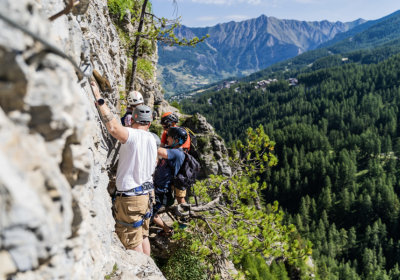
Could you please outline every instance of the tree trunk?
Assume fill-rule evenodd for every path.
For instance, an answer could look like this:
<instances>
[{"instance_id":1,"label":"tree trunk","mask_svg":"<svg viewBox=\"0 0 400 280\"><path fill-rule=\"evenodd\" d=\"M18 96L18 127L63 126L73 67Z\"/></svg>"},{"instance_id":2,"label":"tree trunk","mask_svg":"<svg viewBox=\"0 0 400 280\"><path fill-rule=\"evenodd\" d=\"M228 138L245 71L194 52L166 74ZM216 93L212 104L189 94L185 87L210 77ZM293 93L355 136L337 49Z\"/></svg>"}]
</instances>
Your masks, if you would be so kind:
<instances>
[{"instance_id":1,"label":"tree trunk","mask_svg":"<svg viewBox=\"0 0 400 280\"><path fill-rule=\"evenodd\" d=\"M129 91L131 91L135 90L136 71L139 52L140 37L140 33L135 40L134 51L132 59L132 70L130 86ZM149 0L144 0L142 7L138 29L138 32L141 33L142 32L145 14L146 8L148 1Z\"/></svg>"}]
</instances>

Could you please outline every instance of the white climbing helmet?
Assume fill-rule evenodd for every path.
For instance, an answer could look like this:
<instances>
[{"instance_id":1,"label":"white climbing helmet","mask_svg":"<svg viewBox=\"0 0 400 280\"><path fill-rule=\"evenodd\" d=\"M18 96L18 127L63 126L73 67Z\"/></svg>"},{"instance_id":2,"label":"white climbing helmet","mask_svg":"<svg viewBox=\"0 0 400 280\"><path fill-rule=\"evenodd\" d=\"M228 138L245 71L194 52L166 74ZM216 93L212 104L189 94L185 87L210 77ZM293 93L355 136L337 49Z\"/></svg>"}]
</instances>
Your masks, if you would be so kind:
<instances>
[{"instance_id":1,"label":"white climbing helmet","mask_svg":"<svg viewBox=\"0 0 400 280\"><path fill-rule=\"evenodd\" d=\"M128 94L127 101L130 106L135 105L142 104L144 103L143 96L137 91L133 91Z\"/></svg>"}]
</instances>

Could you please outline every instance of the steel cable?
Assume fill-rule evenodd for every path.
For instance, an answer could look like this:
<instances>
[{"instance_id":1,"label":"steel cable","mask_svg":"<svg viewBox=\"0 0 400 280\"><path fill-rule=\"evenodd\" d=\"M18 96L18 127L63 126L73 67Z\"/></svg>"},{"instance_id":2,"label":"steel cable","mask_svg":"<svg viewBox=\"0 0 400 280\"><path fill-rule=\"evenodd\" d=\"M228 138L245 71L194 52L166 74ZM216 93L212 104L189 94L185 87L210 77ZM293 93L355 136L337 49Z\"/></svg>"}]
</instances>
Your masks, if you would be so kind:
<instances>
[{"instance_id":1,"label":"steel cable","mask_svg":"<svg viewBox=\"0 0 400 280\"><path fill-rule=\"evenodd\" d=\"M25 33L41 43L46 46L48 50L70 61L71 63L79 73L80 74L85 77L90 77L91 73L90 75L84 73L72 58L66 54L60 49L44 39L38 35L32 32L28 29L1 13L0 14L0 18L12 26L19 29Z\"/></svg>"}]
</instances>

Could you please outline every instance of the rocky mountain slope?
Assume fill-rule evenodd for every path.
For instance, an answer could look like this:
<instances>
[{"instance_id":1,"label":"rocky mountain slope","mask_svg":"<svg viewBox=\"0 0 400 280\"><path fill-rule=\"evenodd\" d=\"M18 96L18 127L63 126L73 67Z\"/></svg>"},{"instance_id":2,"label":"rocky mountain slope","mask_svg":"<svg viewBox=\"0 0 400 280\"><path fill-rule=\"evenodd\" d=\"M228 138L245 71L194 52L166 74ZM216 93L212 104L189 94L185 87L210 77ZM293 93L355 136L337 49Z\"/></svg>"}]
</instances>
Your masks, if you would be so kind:
<instances>
[{"instance_id":1,"label":"rocky mountain slope","mask_svg":"<svg viewBox=\"0 0 400 280\"><path fill-rule=\"evenodd\" d=\"M159 65L158 69L160 80L168 93L176 93L189 90L205 84L231 76L242 76L264 68L277 62L282 61L316 48L321 44L333 38L336 34L344 32L366 22L362 19L347 23L323 21L319 22L309 22L293 20L283 20L263 15L257 18L240 22L229 22L211 27L199 28L191 28L183 26L175 32L180 37L192 38L196 36L201 37L207 34L211 35L204 44L200 44L194 49L185 49L176 47L159 49Z\"/></svg>"}]
</instances>

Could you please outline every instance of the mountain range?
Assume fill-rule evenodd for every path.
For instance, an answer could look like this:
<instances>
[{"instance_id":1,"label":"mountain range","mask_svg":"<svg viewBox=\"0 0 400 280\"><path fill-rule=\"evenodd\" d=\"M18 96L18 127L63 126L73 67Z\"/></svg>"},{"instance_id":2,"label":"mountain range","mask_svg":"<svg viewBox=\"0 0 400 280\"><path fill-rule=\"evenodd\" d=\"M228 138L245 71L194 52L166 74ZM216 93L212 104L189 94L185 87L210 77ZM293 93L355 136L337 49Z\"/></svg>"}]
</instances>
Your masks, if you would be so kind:
<instances>
[{"instance_id":1,"label":"mountain range","mask_svg":"<svg viewBox=\"0 0 400 280\"><path fill-rule=\"evenodd\" d=\"M334 39L338 35L368 23L365 19L360 19L350 22L331 22L327 21L311 22L292 20L283 20L263 15L257 18L239 22L230 22L216 25L212 27L194 28L183 26L175 30L175 34L181 38L201 37L207 34L211 36L203 43L194 48L174 47L159 48L159 55L158 76L168 94L174 94L196 88L200 86L232 76L242 76L247 75L281 61L294 57L307 51L316 49L322 44Z\"/></svg>"},{"instance_id":2,"label":"mountain range","mask_svg":"<svg viewBox=\"0 0 400 280\"><path fill-rule=\"evenodd\" d=\"M337 34L333 39L322 44L316 50L311 50L292 58L274 64L243 78L242 81L252 81L272 75L276 78L283 72L289 75L298 75L290 72L295 71L301 69L305 71L315 70L320 67L322 61L326 68L328 65L324 62L338 60L341 62L341 58L348 58L354 62L360 62L363 64L376 63L388 58L400 51L400 30L397 25L400 20L400 10L378 20L366 22L346 32ZM334 66L329 62L330 66Z\"/></svg>"}]
</instances>

